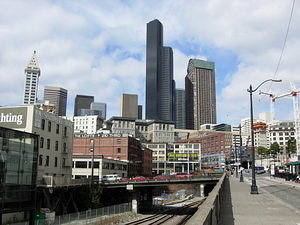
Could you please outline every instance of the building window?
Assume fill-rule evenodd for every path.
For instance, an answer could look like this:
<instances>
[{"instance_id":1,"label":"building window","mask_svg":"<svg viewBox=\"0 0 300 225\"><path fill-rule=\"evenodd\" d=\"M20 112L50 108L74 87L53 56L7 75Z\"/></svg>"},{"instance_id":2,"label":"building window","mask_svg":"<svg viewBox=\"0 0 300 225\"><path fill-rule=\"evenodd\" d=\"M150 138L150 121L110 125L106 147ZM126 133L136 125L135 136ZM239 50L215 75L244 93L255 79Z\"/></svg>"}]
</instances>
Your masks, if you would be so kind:
<instances>
[{"instance_id":1,"label":"building window","mask_svg":"<svg viewBox=\"0 0 300 225\"><path fill-rule=\"evenodd\" d=\"M63 152L65 152L66 154L67 150L66 143L64 141L63 146Z\"/></svg>"},{"instance_id":2,"label":"building window","mask_svg":"<svg viewBox=\"0 0 300 225\"><path fill-rule=\"evenodd\" d=\"M39 155L39 166L42 166L43 162L43 155Z\"/></svg>"},{"instance_id":3,"label":"building window","mask_svg":"<svg viewBox=\"0 0 300 225\"><path fill-rule=\"evenodd\" d=\"M117 148L117 153L121 153L121 148Z\"/></svg>"},{"instance_id":4,"label":"building window","mask_svg":"<svg viewBox=\"0 0 300 225\"><path fill-rule=\"evenodd\" d=\"M85 161L76 161L75 164L75 168L87 168L87 162Z\"/></svg>"},{"instance_id":5,"label":"building window","mask_svg":"<svg viewBox=\"0 0 300 225\"><path fill-rule=\"evenodd\" d=\"M47 139L47 149L50 149L50 139Z\"/></svg>"},{"instance_id":6,"label":"building window","mask_svg":"<svg viewBox=\"0 0 300 225\"><path fill-rule=\"evenodd\" d=\"M121 139L117 139L117 144L121 144Z\"/></svg>"},{"instance_id":7,"label":"building window","mask_svg":"<svg viewBox=\"0 0 300 225\"><path fill-rule=\"evenodd\" d=\"M99 162L95 162L93 163L94 167L92 168L99 168L99 164L100 166ZM92 165L90 161L89 163L89 167L87 168L91 168L91 164Z\"/></svg>"},{"instance_id":8,"label":"building window","mask_svg":"<svg viewBox=\"0 0 300 225\"><path fill-rule=\"evenodd\" d=\"M55 143L55 151L58 151L58 144L59 144L57 140Z\"/></svg>"},{"instance_id":9,"label":"building window","mask_svg":"<svg viewBox=\"0 0 300 225\"><path fill-rule=\"evenodd\" d=\"M41 125L41 129L44 130L45 128L45 119L42 119Z\"/></svg>"},{"instance_id":10,"label":"building window","mask_svg":"<svg viewBox=\"0 0 300 225\"><path fill-rule=\"evenodd\" d=\"M56 124L56 134L59 134L59 124Z\"/></svg>"},{"instance_id":11,"label":"building window","mask_svg":"<svg viewBox=\"0 0 300 225\"><path fill-rule=\"evenodd\" d=\"M51 132L51 121L48 121L48 132Z\"/></svg>"},{"instance_id":12,"label":"building window","mask_svg":"<svg viewBox=\"0 0 300 225\"><path fill-rule=\"evenodd\" d=\"M45 165L47 167L49 167L49 156L46 156L46 160Z\"/></svg>"},{"instance_id":13,"label":"building window","mask_svg":"<svg viewBox=\"0 0 300 225\"><path fill-rule=\"evenodd\" d=\"M57 167L58 163L58 158L56 156L55 159L54 166Z\"/></svg>"},{"instance_id":14,"label":"building window","mask_svg":"<svg viewBox=\"0 0 300 225\"><path fill-rule=\"evenodd\" d=\"M66 138L67 134L67 127L64 127L64 135Z\"/></svg>"},{"instance_id":15,"label":"building window","mask_svg":"<svg viewBox=\"0 0 300 225\"><path fill-rule=\"evenodd\" d=\"M43 148L44 142L44 138L42 136L40 139L40 148Z\"/></svg>"}]
</instances>

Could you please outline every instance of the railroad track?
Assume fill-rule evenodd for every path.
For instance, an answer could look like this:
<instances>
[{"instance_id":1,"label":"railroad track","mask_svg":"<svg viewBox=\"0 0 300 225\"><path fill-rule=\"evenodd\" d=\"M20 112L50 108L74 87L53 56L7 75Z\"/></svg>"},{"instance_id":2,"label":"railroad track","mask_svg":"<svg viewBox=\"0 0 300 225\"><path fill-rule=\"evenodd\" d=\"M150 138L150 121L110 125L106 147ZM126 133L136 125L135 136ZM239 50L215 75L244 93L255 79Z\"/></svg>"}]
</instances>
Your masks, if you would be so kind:
<instances>
[{"instance_id":1,"label":"railroad track","mask_svg":"<svg viewBox=\"0 0 300 225\"><path fill-rule=\"evenodd\" d=\"M186 223L193 215L197 210L200 205L206 200L202 199L191 203L182 205L183 206L174 207L171 209L166 210L160 213L145 217L141 219L124 224L125 225L159 225L163 224L165 225L169 224L176 225L182 225Z\"/></svg>"}]
</instances>

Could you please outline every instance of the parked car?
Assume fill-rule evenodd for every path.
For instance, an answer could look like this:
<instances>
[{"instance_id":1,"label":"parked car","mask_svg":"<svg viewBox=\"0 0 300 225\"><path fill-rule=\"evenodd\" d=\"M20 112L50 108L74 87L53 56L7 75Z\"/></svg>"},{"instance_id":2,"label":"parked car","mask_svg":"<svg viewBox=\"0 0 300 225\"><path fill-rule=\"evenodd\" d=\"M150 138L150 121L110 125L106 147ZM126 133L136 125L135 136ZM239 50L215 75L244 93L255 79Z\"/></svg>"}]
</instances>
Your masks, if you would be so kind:
<instances>
[{"instance_id":1,"label":"parked car","mask_svg":"<svg viewBox=\"0 0 300 225\"><path fill-rule=\"evenodd\" d=\"M192 177L192 175L186 172L179 172L175 174L175 177L178 178L188 178Z\"/></svg>"},{"instance_id":2,"label":"parked car","mask_svg":"<svg viewBox=\"0 0 300 225\"><path fill-rule=\"evenodd\" d=\"M159 175L152 178L155 180L168 180L171 178L169 176L163 175Z\"/></svg>"},{"instance_id":3,"label":"parked car","mask_svg":"<svg viewBox=\"0 0 300 225\"><path fill-rule=\"evenodd\" d=\"M121 182L127 182L131 179L123 177L121 180Z\"/></svg>"},{"instance_id":4,"label":"parked car","mask_svg":"<svg viewBox=\"0 0 300 225\"><path fill-rule=\"evenodd\" d=\"M150 179L146 177L142 176L137 176L129 179L131 180L129 181L149 181Z\"/></svg>"},{"instance_id":5,"label":"parked car","mask_svg":"<svg viewBox=\"0 0 300 225\"><path fill-rule=\"evenodd\" d=\"M112 174L108 175L104 175L102 178L102 181L105 182L112 182L121 181L122 178L118 175L116 174Z\"/></svg>"}]
</instances>

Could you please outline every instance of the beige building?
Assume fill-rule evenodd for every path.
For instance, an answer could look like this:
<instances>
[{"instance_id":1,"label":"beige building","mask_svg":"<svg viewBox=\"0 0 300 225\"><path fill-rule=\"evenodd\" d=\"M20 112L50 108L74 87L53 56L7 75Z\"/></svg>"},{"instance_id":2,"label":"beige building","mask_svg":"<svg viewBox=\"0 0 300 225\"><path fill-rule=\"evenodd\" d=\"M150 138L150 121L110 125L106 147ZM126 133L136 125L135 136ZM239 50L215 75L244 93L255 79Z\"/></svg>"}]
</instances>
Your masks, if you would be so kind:
<instances>
[{"instance_id":1,"label":"beige building","mask_svg":"<svg viewBox=\"0 0 300 225\"><path fill-rule=\"evenodd\" d=\"M138 138L142 142L174 142L175 134L175 123L171 121L149 120L137 120L132 118L118 117L113 117L109 120L112 125L111 129L112 133L117 134L127 134L133 137Z\"/></svg>"},{"instance_id":2,"label":"beige building","mask_svg":"<svg viewBox=\"0 0 300 225\"><path fill-rule=\"evenodd\" d=\"M122 94L121 97L121 102L120 111L121 109L120 116L122 117L126 117L131 118L138 119L138 95L130 94Z\"/></svg>"},{"instance_id":3,"label":"beige building","mask_svg":"<svg viewBox=\"0 0 300 225\"><path fill-rule=\"evenodd\" d=\"M66 117L66 118L74 123L74 132L79 132L89 134L94 134L100 129L103 127L103 120L101 116L97 115L88 115L84 116L78 116Z\"/></svg>"},{"instance_id":4,"label":"beige building","mask_svg":"<svg viewBox=\"0 0 300 225\"><path fill-rule=\"evenodd\" d=\"M172 174L176 172L186 172L190 173L196 171L198 171L201 167L201 146L200 142L192 142L194 143L186 142L174 142L170 143L149 143L143 144L148 148L152 150L152 174Z\"/></svg>"},{"instance_id":5,"label":"beige building","mask_svg":"<svg viewBox=\"0 0 300 225\"><path fill-rule=\"evenodd\" d=\"M106 158L103 158L103 155L94 155L94 159L93 178L96 181L100 181L104 174L105 175L112 174L116 174L120 176L121 177L127 177L128 163L129 162L124 161ZM79 179L86 178L90 179L92 174L92 169L91 165L92 159L91 155L75 154L73 156L72 175L73 179Z\"/></svg>"},{"instance_id":6,"label":"beige building","mask_svg":"<svg viewBox=\"0 0 300 225\"><path fill-rule=\"evenodd\" d=\"M61 184L69 182L71 180L72 170L72 155L73 133L73 122L67 120L55 115L41 110L32 104L27 106L9 107L0 107L0 126L39 135L39 150L37 162L38 166L37 184L43 184L43 177L46 177L52 181L55 180L56 184Z\"/></svg>"}]
</instances>

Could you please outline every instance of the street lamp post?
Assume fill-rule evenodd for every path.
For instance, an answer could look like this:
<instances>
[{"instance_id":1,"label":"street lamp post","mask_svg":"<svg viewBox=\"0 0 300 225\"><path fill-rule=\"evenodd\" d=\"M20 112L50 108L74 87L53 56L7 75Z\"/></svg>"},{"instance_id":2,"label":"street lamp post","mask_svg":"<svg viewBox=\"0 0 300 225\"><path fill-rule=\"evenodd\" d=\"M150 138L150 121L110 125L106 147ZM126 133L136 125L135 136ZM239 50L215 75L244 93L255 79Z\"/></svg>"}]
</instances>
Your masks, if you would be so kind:
<instances>
[{"instance_id":1,"label":"street lamp post","mask_svg":"<svg viewBox=\"0 0 300 225\"><path fill-rule=\"evenodd\" d=\"M241 167L240 174L240 182L244 182L243 176L242 161L242 143L241 128L241 124L239 124L239 130L240 144L240 154L239 152L240 158L240 167L241 165L240 169Z\"/></svg>"},{"instance_id":2,"label":"street lamp post","mask_svg":"<svg viewBox=\"0 0 300 225\"><path fill-rule=\"evenodd\" d=\"M90 188L90 203L92 207L93 195L93 189L94 185L93 187L94 173L94 140L92 139L90 139L90 152L92 152L91 168L91 173Z\"/></svg>"},{"instance_id":3,"label":"street lamp post","mask_svg":"<svg viewBox=\"0 0 300 225\"><path fill-rule=\"evenodd\" d=\"M251 83L249 89L247 89L250 95L250 108L251 126L251 138L252 156L252 177L251 194L258 194L258 191L256 183L255 170L255 156L254 139L253 121L253 108L252 93L256 91L257 91L258 88L265 83L270 81L273 82L281 82L281 80L268 79L259 84L257 88L253 89Z\"/></svg>"}]
</instances>

